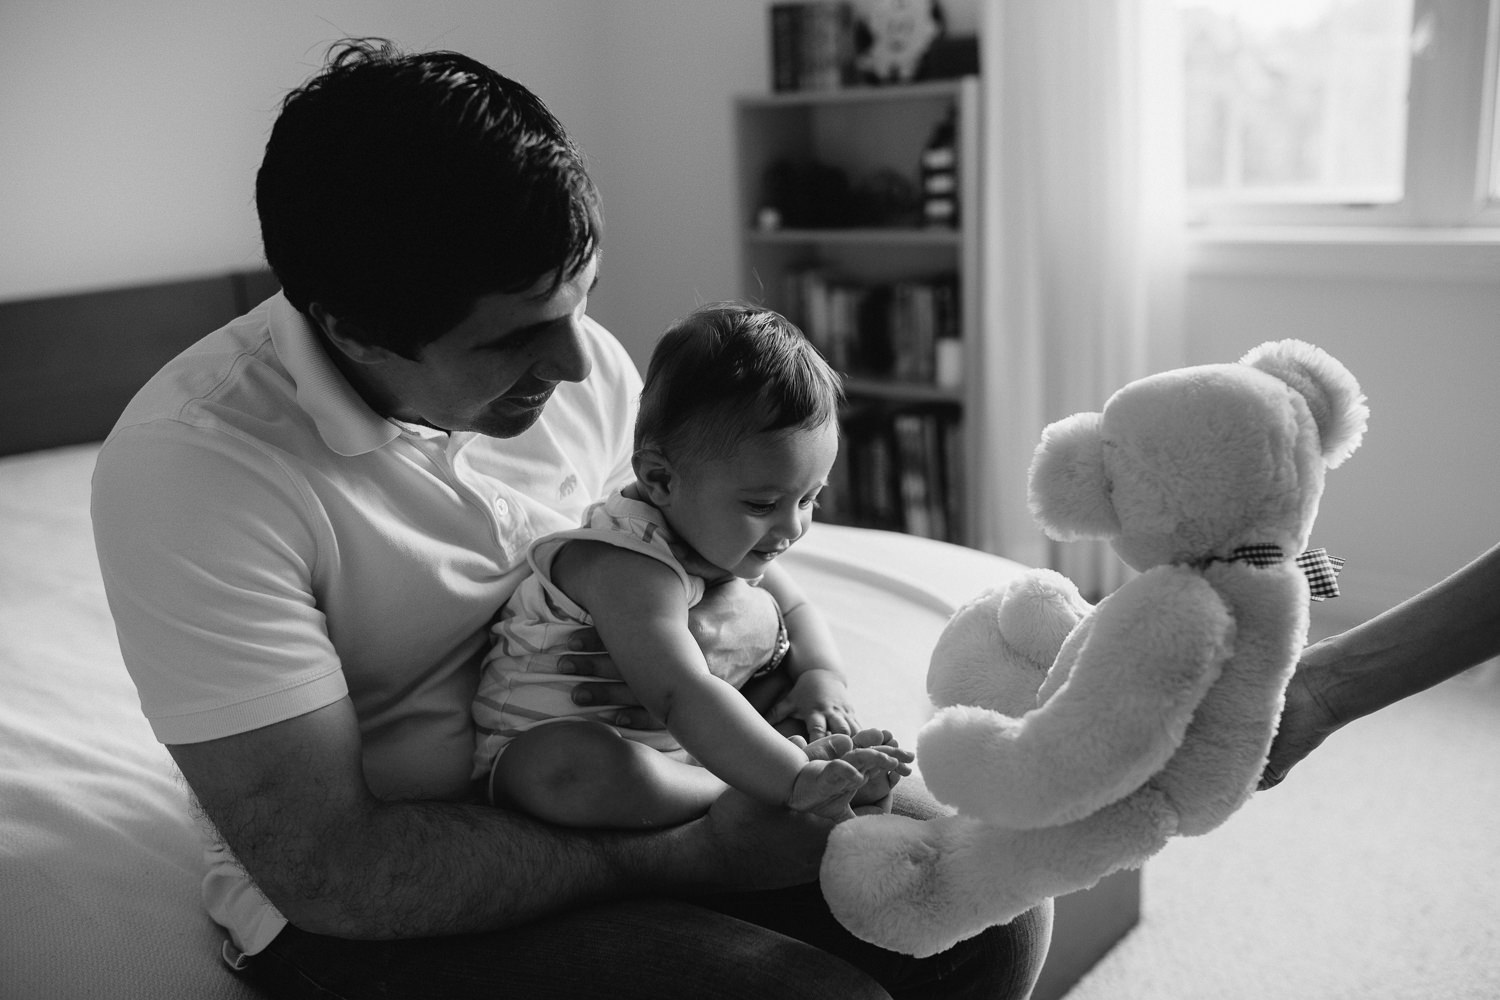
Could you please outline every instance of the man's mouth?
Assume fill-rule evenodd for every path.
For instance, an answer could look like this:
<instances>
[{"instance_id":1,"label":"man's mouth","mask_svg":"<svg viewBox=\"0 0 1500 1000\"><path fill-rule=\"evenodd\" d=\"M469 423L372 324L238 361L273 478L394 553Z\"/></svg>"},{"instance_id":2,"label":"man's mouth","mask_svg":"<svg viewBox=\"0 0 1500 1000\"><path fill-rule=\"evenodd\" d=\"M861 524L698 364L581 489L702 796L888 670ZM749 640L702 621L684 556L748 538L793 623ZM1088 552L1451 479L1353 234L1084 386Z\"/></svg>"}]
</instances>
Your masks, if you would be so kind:
<instances>
[{"instance_id":1,"label":"man's mouth","mask_svg":"<svg viewBox=\"0 0 1500 1000\"><path fill-rule=\"evenodd\" d=\"M502 398L507 403L514 407L521 409L534 409L543 406L550 398L554 387L549 387L538 393L530 395L508 395Z\"/></svg>"}]
</instances>

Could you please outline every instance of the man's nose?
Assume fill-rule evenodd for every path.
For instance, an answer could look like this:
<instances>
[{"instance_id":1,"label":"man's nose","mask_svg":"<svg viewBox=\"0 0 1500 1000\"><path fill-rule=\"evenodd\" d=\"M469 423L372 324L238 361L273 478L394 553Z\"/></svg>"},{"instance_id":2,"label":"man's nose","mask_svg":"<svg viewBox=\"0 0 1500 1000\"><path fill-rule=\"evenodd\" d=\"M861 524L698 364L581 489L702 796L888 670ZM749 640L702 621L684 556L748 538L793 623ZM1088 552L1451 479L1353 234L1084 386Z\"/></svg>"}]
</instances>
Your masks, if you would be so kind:
<instances>
[{"instance_id":1,"label":"man's nose","mask_svg":"<svg viewBox=\"0 0 1500 1000\"><path fill-rule=\"evenodd\" d=\"M581 382L591 373L591 363L584 342L584 333L581 319L570 319L548 338L534 369L537 376L555 382Z\"/></svg>"}]
</instances>

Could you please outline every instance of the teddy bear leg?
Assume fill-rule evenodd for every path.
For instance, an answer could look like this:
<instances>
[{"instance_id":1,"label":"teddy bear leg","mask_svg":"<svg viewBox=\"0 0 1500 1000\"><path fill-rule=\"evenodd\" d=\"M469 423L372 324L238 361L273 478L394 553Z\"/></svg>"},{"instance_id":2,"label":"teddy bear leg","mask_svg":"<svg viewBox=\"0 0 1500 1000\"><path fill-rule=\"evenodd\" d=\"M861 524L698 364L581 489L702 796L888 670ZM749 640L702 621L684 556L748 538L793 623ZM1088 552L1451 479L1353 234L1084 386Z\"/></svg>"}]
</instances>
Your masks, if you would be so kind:
<instances>
[{"instance_id":1,"label":"teddy bear leg","mask_svg":"<svg viewBox=\"0 0 1500 1000\"><path fill-rule=\"evenodd\" d=\"M1037 693L1066 637L1091 609L1070 579L1050 570L1038 569L1022 574L1004 588L987 591L956 612L935 645L928 672L928 693L935 706L975 705L1017 717L1037 706Z\"/></svg>"},{"instance_id":2,"label":"teddy bear leg","mask_svg":"<svg viewBox=\"0 0 1500 1000\"><path fill-rule=\"evenodd\" d=\"M1048 898L1090 887L1115 870L1139 865L1161 848L1176 827L1174 815L1160 793L1144 788L1140 793L1080 821L1047 830L1013 831L958 814L925 822L893 816L861 817L839 825L830 836L821 871L821 887L835 917L855 936L881 947L920 957L935 954L991 926L1005 923Z\"/></svg>"}]
</instances>

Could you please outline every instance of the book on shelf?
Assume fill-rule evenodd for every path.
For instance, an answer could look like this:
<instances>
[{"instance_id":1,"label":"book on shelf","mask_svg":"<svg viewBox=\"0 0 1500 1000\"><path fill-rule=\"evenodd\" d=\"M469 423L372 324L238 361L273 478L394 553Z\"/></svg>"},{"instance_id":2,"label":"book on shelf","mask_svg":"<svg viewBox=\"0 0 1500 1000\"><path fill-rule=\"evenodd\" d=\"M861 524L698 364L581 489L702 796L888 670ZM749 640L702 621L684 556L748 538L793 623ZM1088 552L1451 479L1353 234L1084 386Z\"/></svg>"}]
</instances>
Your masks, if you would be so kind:
<instances>
[{"instance_id":1,"label":"book on shelf","mask_svg":"<svg viewBox=\"0 0 1500 1000\"><path fill-rule=\"evenodd\" d=\"M933 277L881 283L867 283L841 278L815 266L789 271L785 277L784 299L788 317L798 325L834 368L845 373L948 388L956 388L963 379L957 274L947 273Z\"/></svg>"},{"instance_id":2,"label":"book on shelf","mask_svg":"<svg viewBox=\"0 0 1500 1000\"><path fill-rule=\"evenodd\" d=\"M844 418L844 443L820 500L820 517L828 521L895 530L942 540L959 541L959 464L957 456L959 433L957 413L941 408L891 408L878 404L854 404Z\"/></svg>"}]
</instances>

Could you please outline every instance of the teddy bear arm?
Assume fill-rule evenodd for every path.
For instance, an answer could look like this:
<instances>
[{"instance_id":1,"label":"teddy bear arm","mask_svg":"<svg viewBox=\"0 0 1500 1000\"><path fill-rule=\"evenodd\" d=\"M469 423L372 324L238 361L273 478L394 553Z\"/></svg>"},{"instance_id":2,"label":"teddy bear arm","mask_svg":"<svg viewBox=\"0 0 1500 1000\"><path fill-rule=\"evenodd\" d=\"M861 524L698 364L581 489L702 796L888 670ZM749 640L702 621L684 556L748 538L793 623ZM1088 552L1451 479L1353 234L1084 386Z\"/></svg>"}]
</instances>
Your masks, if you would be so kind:
<instances>
[{"instance_id":1,"label":"teddy bear arm","mask_svg":"<svg viewBox=\"0 0 1500 1000\"><path fill-rule=\"evenodd\" d=\"M1202 835L1224 822L1252 793L1264 766L1280 713L1287 684L1294 671L1308 628L1306 585L1301 572L1290 566L1259 570L1233 565L1213 567L1208 576L1234 610L1236 625L1234 654L1196 710L1179 750L1153 780L1179 811L1179 835Z\"/></svg>"},{"instance_id":2,"label":"teddy bear arm","mask_svg":"<svg viewBox=\"0 0 1500 1000\"><path fill-rule=\"evenodd\" d=\"M919 734L917 752L928 787L938 799L962 811L1011 828L1030 829L1073 821L1125 796L1157 772L1176 750L1198 704L1216 679L1230 648L1234 626L1225 604L1199 573L1179 567L1158 567L1136 578L1101 603L1090 620L1092 629L1065 684L1040 707L1018 719L967 707L942 710Z\"/></svg>"}]
</instances>

